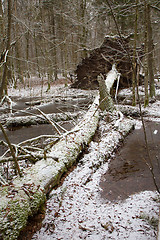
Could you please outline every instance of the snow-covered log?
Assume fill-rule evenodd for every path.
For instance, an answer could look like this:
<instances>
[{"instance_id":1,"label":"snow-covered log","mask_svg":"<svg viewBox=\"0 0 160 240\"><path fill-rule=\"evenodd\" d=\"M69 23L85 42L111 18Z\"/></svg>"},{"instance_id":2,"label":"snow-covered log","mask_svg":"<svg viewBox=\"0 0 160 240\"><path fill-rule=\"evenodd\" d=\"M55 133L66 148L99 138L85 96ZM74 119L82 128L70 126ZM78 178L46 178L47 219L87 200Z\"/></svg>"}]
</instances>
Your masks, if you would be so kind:
<instances>
[{"instance_id":1,"label":"snow-covered log","mask_svg":"<svg viewBox=\"0 0 160 240\"><path fill-rule=\"evenodd\" d=\"M117 107L125 116L138 117L140 116L140 112L139 107L135 107L134 105L134 107L129 105L118 105ZM147 113L147 110L146 109L142 109L142 113L144 117Z\"/></svg>"},{"instance_id":2,"label":"snow-covered log","mask_svg":"<svg viewBox=\"0 0 160 240\"><path fill-rule=\"evenodd\" d=\"M74 128L69 132L64 134L58 142L53 146L48 154L46 159L43 159L35 163L31 168L27 170L23 173L23 177L18 177L14 180L12 184L6 185L0 187L0 239L9 240L17 239L21 230L24 228L27 223L28 217L32 215L37 212L41 204L43 204L46 198L46 194L51 191L52 188L58 184L61 177L73 164L83 149L85 145L89 144L97 128L98 123L99 119L99 113L98 109L99 103L99 96L97 96L91 107L85 115L82 121ZM127 125L121 121L115 128L115 132L117 131L121 136L126 134L131 128L134 124ZM108 93L105 100L110 99L110 94ZM105 110L110 110L110 107ZM112 104L110 106L114 108Z\"/></svg>"},{"instance_id":3,"label":"snow-covered log","mask_svg":"<svg viewBox=\"0 0 160 240\"><path fill-rule=\"evenodd\" d=\"M49 123L46 118L45 118L41 115L37 115L35 116L21 116L15 117L17 116L11 117L9 117L9 118L2 121L3 125L8 128L10 128L22 126L28 126L40 124L45 124ZM51 120L58 122L59 121L63 121L72 120L73 118L77 118L80 114L79 112L71 113L68 112L67 114L65 113L60 113L46 114L50 119Z\"/></svg>"},{"instance_id":4,"label":"snow-covered log","mask_svg":"<svg viewBox=\"0 0 160 240\"><path fill-rule=\"evenodd\" d=\"M97 97L89 110L86 114L83 119L69 134L65 133L63 138L56 144L52 148L50 152L50 156L46 160L44 159L36 163L32 168L25 171L22 178L18 177L14 180L12 184L0 187L0 239L8 240L17 239L20 232L27 223L28 216L32 215L37 212L41 204L45 201L46 195L54 186L58 184L60 179L62 175L76 160L85 145L89 143L96 130L98 124L99 116L97 109L98 99ZM57 157L55 162L54 157Z\"/></svg>"}]
</instances>

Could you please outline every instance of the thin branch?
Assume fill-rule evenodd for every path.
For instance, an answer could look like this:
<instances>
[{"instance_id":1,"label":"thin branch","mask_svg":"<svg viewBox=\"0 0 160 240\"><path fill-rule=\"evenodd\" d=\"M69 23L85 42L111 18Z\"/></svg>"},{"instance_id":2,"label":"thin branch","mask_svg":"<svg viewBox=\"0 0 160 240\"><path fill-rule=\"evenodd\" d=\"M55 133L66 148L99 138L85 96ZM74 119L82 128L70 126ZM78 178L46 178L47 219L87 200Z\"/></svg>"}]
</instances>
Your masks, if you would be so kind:
<instances>
[{"instance_id":1,"label":"thin branch","mask_svg":"<svg viewBox=\"0 0 160 240\"><path fill-rule=\"evenodd\" d=\"M59 134L60 136L61 134L61 133L57 127L58 125L59 128L66 132L68 131L62 127L58 124L52 120L44 113L40 110L41 109L36 108L49 122L50 124L51 122L51 124L56 130ZM57 125L57 126L56 126L56 125Z\"/></svg>"},{"instance_id":2,"label":"thin branch","mask_svg":"<svg viewBox=\"0 0 160 240\"><path fill-rule=\"evenodd\" d=\"M0 174L0 181L1 185L8 185L8 184L2 176Z\"/></svg>"},{"instance_id":3,"label":"thin branch","mask_svg":"<svg viewBox=\"0 0 160 240\"><path fill-rule=\"evenodd\" d=\"M42 135L37 137L29 139L28 139L19 143L18 145L22 145L36 141L37 141L43 138L48 138L46 139L51 138L55 138L56 140L60 138L59 137L55 137L52 135Z\"/></svg>"},{"instance_id":4,"label":"thin branch","mask_svg":"<svg viewBox=\"0 0 160 240\"><path fill-rule=\"evenodd\" d=\"M16 158L15 153L12 146L6 133L1 123L0 122L0 127L5 138L9 148L12 156L15 163L15 166L18 172L19 176L22 176L22 174L21 174L19 166Z\"/></svg>"}]
</instances>

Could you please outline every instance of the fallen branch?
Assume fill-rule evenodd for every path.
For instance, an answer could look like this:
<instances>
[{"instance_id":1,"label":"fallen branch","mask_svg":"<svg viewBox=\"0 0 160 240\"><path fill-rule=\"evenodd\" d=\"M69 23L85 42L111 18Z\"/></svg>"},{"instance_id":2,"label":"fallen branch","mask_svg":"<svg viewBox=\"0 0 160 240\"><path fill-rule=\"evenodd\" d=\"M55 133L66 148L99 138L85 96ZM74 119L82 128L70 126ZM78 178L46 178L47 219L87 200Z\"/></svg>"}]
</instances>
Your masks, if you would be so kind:
<instances>
[{"instance_id":1,"label":"fallen branch","mask_svg":"<svg viewBox=\"0 0 160 240\"><path fill-rule=\"evenodd\" d=\"M20 126L28 126L40 124L49 124L48 119L44 118L44 116L40 115L35 115L35 117L33 113L32 116L20 116L16 117L16 116L8 118L10 119L5 119L1 121L4 126L8 128L12 128ZM56 122L61 121L74 120L72 119L77 118L80 113L78 112L74 112L76 113L69 113L65 114L61 113L45 114L50 120ZM31 114L31 113L30 113L26 111L21 111L27 113L27 114Z\"/></svg>"},{"instance_id":2,"label":"fallen branch","mask_svg":"<svg viewBox=\"0 0 160 240\"><path fill-rule=\"evenodd\" d=\"M75 162L78 156L82 150L84 145L89 143L96 130L99 118L98 110L95 115L94 113L98 107L94 102L91 107L84 117L82 122L81 122L72 130L74 131L69 133L71 134L65 133L66 136L62 138L53 146L48 154L47 159L43 159L35 163L30 169L26 170L22 178L17 177L13 182L12 188L15 194L12 198L8 197L10 190L10 186L4 188L0 186L0 195L1 199L0 204L0 231L2 239L17 239L20 231L27 223L28 216L34 214L38 210L40 206L45 200L46 193L48 193L54 186L58 184L59 180L64 172ZM25 188L33 190L31 196L24 192L23 187L25 184Z\"/></svg>"},{"instance_id":3,"label":"fallen branch","mask_svg":"<svg viewBox=\"0 0 160 240\"><path fill-rule=\"evenodd\" d=\"M0 122L0 127L5 138L9 147L11 154L15 163L15 167L18 172L19 176L22 176L22 174L21 174L19 166L16 158L15 153L12 146L6 133L1 123Z\"/></svg>"},{"instance_id":4,"label":"fallen branch","mask_svg":"<svg viewBox=\"0 0 160 240\"><path fill-rule=\"evenodd\" d=\"M48 121L56 130L59 135L61 135L61 133L54 122L50 120L50 118L39 109L37 107L37 109Z\"/></svg>"},{"instance_id":5,"label":"fallen branch","mask_svg":"<svg viewBox=\"0 0 160 240\"><path fill-rule=\"evenodd\" d=\"M3 185L8 185L4 178L0 175L0 184Z\"/></svg>"},{"instance_id":6,"label":"fallen branch","mask_svg":"<svg viewBox=\"0 0 160 240\"><path fill-rule=\"evenodd\" d=\"M44 138L48 139L52 138L51 139L55 138L55 141L58 141L56 140L60 138L58 136L48 135L42 135L29 139L23 141L18 144L19 145L21 146L22 145L30 144L34 142L39 141L39 140Z\"/></svg>"},{"instance_id":7,"label":"fallen branch","mask_svg":"<svg viewBox=\"0 0 160 240\"><path fill-rule=\"evenodd\" d=\"M0 105L2 105L6 102L9 106L10 113L11 115L13 111L12 108L13 103L10 97L6 95L2 98L2 99L0 103Z\"/></svg>"},{"instance_id":8,"label":"fallen branch","mask_svg":"<svg viewBox=\"0 0 160 240\"><path fill-rule=\"evenodd\" d=\"M33 164L33 162L35 163L40 160L44 158L44 154L35 154L34 158L33 156L30 155L32 154L23 154L25 155L21 155L17 156L17 161L26 160L31 161ZM11 162L14 161L12 157L0 157L0 163L5 163L11 161ZM57 161L57 158L52 158L51 156L47 156L46 154L46 158L50 157L51 158L56 161Z\"/></svg>"}]
</instances>

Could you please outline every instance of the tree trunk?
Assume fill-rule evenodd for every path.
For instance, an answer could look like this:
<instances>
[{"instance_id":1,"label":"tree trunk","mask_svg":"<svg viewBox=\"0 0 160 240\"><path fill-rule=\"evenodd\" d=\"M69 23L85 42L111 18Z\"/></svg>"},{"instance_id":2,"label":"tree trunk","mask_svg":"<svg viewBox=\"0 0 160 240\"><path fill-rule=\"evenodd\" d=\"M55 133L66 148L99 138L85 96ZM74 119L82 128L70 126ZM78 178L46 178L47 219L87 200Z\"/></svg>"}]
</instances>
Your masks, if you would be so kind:
<instances>
[{"instance_id":1,"label":"tree trunk","mask_svg":"<svg viewBox=\"0 0 160 240\"><path fill-rule=\"evenodd\" d=\"M149 102L148 86L148 74L147 59L148 59L147 52L148 52L147 49L147 9L146 0L144 0L144 4L145 4L144 8L145 22L145 34L144 38L145 42L144 45L145 43L144 50L145 54L144 63L144 70L145 74L144 79L145 95L144 105L145 107L148 106Z\"/></svg>"},{"instance_id":2,"label":"tree trunk","mask_svg":"<svg viewBox=\"0 0 160 240\"><path fill-rule=\"evenodd\" d=\"M113 64L112 68L108 73L106 77L106 80L104 80L104 78L102 74L97 77L97 78L99 85L99 92L100 98L99 102L100 108L103 112L104 110L113 112L113 110L115 110L114 104L110 94L111 89L116 79L118 79L119 74L117 70L116 69L115 64Z\"/></svg>"},{"instance_id":3,"label":"tree trunk","mask_svg":"<svg viewBox=\"0 0 160 240\"><path fill-rule=\"evenodd\" d=\"M154 79L153 60L153 52L154 48L152 36L152 30L151 21L150 4L147 4L147 27L148 43L148 72L149 81L150 91L150 95L151 97L155 96L155 92Z\"/></svg>"},{"instance_id":4,"label":"tree trunk","mask_svg":"<svg viewBox=\"0 0 160 240\"><path fill-rule=\"evenodd\" d=\"M8 0L8 18L7 35L7 39L6 48L4 60L4 65L2 79L0 87L0 100L2 99L3 95L7 93L7 69L8 53L10 48L11 36L11 7L12 1L10 0Z\"/></svg>"},{"instance_id":5,"label":"tree trunk","mask_svg":"<svg viewBox=\"0 0 160 240\"><path fill-rule=\"evenodd\" d=\"M16 63L17 72L17 76L21 83L24 83L23 77L23 73L21 65L20 54L21 56L20 51L19 42L17 42L15 46ZM14 30L15 40L17 36L19 33L20 35L19 27L19 23L17 23L16 19L14 25ZM14 1L14 5L15 15L17 18L17 1L18 0ZM16 88L16 85L15 86Z\"/></svg>"},{"instance_id":6,"label":"tree trunk","mask_svg":"<svg viewBox=\"0 0 160 240\"><path fill-rule=\"evenodd\" d=\"M132 105L135 106L136 104L136 90L135 92L137 80L136 78L137 76L136 71L137 73L137 68L136 64L137 66L136 62L137 64L136 58L136 54L137 38L137 33L138 17L138 0L136 0L136 8L135 19L134 34L134 42L133 57L133 64L132 62L133 66L132 79L132 92L133 96L131 97L133 97L132 101Z\"/></svg>"},{"instance_id":7,"label":"tree trunk","mask_svg":"<svg viewBox=\"0 0 160 240\"><path fill-rule=\"evenodd\" d=\"M55 13L53 9L53 12L51 14L51 20L52 36L53 36L52 39L52 50L53 62L54 66L53 64L54 74L54 79L57 80L57 73L58 75L57 68L57 57L56 42L56 32L55 17Z\"/></svg>"},{"instance_id":8,"label":"tree trunk","mask_svg":"<svg viewBox=\"0 0 160 240\"><path fill-rule=\"evenodd\" d=\"M57 144L52 147L49 158L42 160L38 162L30 169L25 171L25 176L21 178L17 177L13 182L13 186L0 187L0 199L1 197L0 206L0 238L6 240L13 239L17 239L18 236L23 227L26 225L28 217L38 211L41 204L44 203L46 194L56 185L58 184L61 177L64 172L66 172L75 161L85 145L89 143L97 128L99 117L97 109L97 97L95 101L89 110L86 114L81 122L74 128L72 132L62 138ZM11 199L10 197L10 192L13 192ZM57 162L54 160L56 155Z\"/></svg>"},{"instance_id":9,"label":"tree trunk","mask_svg":"<svg viewBox=\"0 0 160 240\"><path fill-rule=\"evenodd\" d=\"M3 16L2 1L3 0L0 0L0 47L1 53L0 51L1 56L0 61L0 66L3 60L2 53L3 55L4 47L4 27ZM0 84L1 82L2 76L3 70L2 72L3 68L1 66L0 68Z\"/></svg>"}]
</instances>

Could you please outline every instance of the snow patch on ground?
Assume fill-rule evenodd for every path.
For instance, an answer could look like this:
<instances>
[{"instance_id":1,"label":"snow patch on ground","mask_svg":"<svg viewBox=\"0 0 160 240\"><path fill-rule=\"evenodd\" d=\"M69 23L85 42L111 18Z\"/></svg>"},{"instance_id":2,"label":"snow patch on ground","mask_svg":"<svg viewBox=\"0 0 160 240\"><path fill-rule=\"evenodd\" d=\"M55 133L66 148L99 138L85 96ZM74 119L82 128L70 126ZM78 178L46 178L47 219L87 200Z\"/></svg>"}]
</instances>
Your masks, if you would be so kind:
<instances>
[{"instance_id":1,"label":"snow patch on ground","mask_svg":"<svg viewBox=\"0 0 160 240\"><path fill-rule=\"evenodd\" d=\"M59 96L63 97L68 96L76 96L77 92L79 96L82 95L96 95L94 94L98 91L96 90L87 90L75 89L68 87L70 86L65 86L65 84L60 84L58 85L51 86L51 87L49 91L47 90L48 86L46 85L43 86L43 90L38 84L38 86L34 86L28 89L28 87L24 88L14 89L16 88L9 88L8 90L8 94L9 96L26 97L46 97L46 98Z\"/></svg>"},{"instance_id":2,"label":"snow patch on ground","mask_svg":"<svg viewBox=\"0 0 160 240\"><path fill-rule=\"evenodd\" d=\"M142 192L131 196L124 201L110 202L101 198L99 185L101 177L107 170L109 161L104 163L104 158L103 159L106 144L112 145L112 142L108 138L100 144L96 142L91 142L88 154L85 154L74 171L70 173L68 177L64 181L62 185L51 193L50 198L47 202L47 212L41 230L34 235L33 239L45 240L56 239L76 239L91 239L96 240L109 239L122 240L127 239L132 240L152 240L156 239L156 230L151 225L152 219L158 219L159 205L155 200L157 197L157 193L149 191ZM89 94L93 95L93 92L70 89L64 85L55 87L46 93L47 87L43 87L43 97L59 95L64 96L69 95L76 96L77 92L84 94ZM30 94L28 89L21 89L17 90L13 89L9 89L9 95L12 95L20 97L31 96L40 96L41 92L41 88L33 86L35 87L30 89ZM153 120L152 115L158 116L153 121L160 121L160 101L157 101L147 108L150 113L150 117L144 117L148 120ZM107 130L102 123L101 127L101 131L104 138L107 131L111 131L109 125ZM121 94L127 96L131 95L131 90L126 89ZM141 122L137 119L135 127L137 129L141 127ZM100 161L104 164L100 166ZM116 135L115 140L118 139ZM96 159L98 160L96 164Z\"/></svg>"},{"instance_id":3,"label":"snow patch on ground","mask_svg":"<svg viewBox=\"0 0 160 240\"><path fill-rule=\"evenodd\" d=\"M108 167L108 163L105 164L95 172L89 182L87 182L87 177L89 174L89 168L86 163L80 163L76 170L67 177L62 186L56 190L52 191L51 197L47 203L47 212L45 220L44 220L42 229L32 239L46 240L53 239L71 239L75 240L80 239L93 239L97 240L106 239L123 239L142 239L147 240L152 239L156 239L156 234L154 230L146 219L154 217L154 218L158 219L158 208L157 204L152 198L156 198L157 194L149 191L143 192L132 196L123 202L114 202L116 203L107 202L100 198L100 193L99 182L102 174L106 172Z\"/></svg>"},{"instance_id":4,"label":"snow patch on ground","mask_svg":"<svg viewBox=\"0 0 160 240\"><path fill-rule=\"evenodd\" d=\"M151 221L154 219L158 219L158 204L155 200L157 197L157 193L149 191L142 192L131 196L124 201L118 201L112 202L101 198L101 190L99 186L101 177L108 169L109 158L107 159L103 157L108 153L112 154L109 148L113 149L113 143L116 146L119 137L113 130L111 134L107 134L111 128L110 124L105 125L102 120L100 124L102 139L100 143L92 141L88 150L89 151L80 161L75 170L68 175L61 186L50 193L50 198L47 202L47 212L40 231L35 234L32 239L45 240L57 239L74 240L80 239L95 240L109 239L122 240L126 239L135 240L139 239L149 240L156 239L156 230L151 225ZM103 163L101 166L99 162Z\"/></svg>"}]
</instances>

